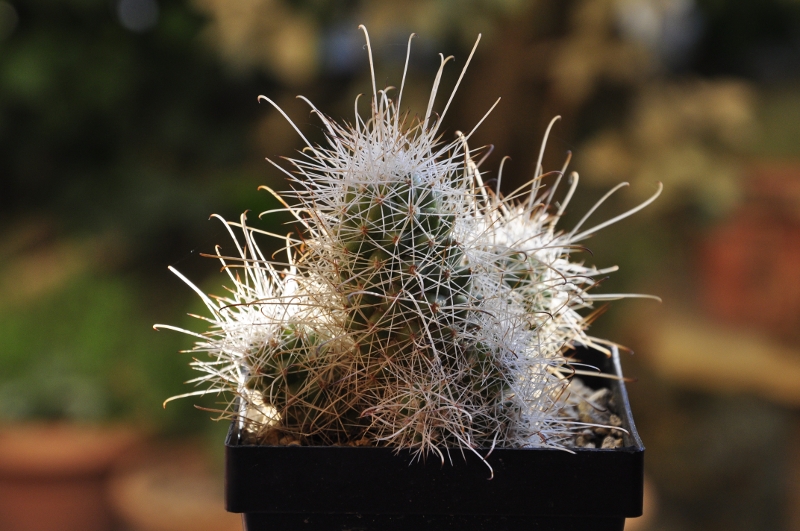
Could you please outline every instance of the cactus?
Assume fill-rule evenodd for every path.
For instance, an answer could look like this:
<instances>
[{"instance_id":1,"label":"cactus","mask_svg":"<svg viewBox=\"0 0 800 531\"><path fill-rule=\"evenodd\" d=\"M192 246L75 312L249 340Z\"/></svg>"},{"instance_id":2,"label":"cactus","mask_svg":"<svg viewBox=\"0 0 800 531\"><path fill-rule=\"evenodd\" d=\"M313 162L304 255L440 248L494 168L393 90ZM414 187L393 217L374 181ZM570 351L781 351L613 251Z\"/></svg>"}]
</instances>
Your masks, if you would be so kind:
<instances>
[{"instance_id":1,"label":"cactus","mask_svg":"<svg viewBox=\"0 0 800 531\"><path fill-rule=\"evenodd\" d=\"M449 106L435 119L432 111L443 61L424 118L413 119L400 111L402 86L395 103L385 91L373 90L369 120L356 114L353 126L339 125L311 106L327 130L326 145L308 145L288 173L295 191L279 198L304 228L299 237L286 236L286 263L266 260L255 241L262 231L248 226L246 218L226 223L239 255L233 258L216 253L233 285L228 296L211 299L175 270L203 298L211 314L209 330L201 335L192 352L208 355L191 363L204 374L192 382L208 386L184 396L226 392L231 397L221 417L237 419L250 442L265 443L384 445L412 449L419 457L432 453L443 459L452 448L476 452L479 448L544 446L559 447L568 443L580 421L564 413L572 369L564 352L579 343L602 349L605 342L587 335L588 318L578 313L596 301L619 297L586 293L606 271L570 261L580 242L601 228L643 208L661 192L636 208L588 230L560 232L555 227L577 186L578 174L571 174L569 190L557 209L551 204L566 164L552 188L544 189L540 171L527 188L506 198L485 186L465 135L458 133L452 142L440 143L439 126Z\"/></svg>"}]
</instances>

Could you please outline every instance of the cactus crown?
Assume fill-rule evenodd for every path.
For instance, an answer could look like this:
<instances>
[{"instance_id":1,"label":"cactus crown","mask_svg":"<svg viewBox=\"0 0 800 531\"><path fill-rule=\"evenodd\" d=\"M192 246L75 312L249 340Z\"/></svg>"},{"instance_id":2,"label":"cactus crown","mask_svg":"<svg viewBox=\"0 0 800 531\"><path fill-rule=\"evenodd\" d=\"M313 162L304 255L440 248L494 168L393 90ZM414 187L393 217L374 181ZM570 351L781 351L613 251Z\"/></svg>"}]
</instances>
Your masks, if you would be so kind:
<instances>
[{"instance_id":1,"label":"cactus crown","mask_svg":"<svg viewBox=\"0 0 800 531\"><path fill-rule=\"evenodd\" d=\"M506 198L485 186L464 134L445 144L436 137L443 116L432 120L432 107L441 74L440 67L425 118L413 119L399 111L402 87L395 103L386 92L373 89L370 119L356 115L353 125L339 125L312 107L327 129L326 145L308 145L288 174L295 188L285 206L303 226L303 234L286 238L287 263L266 260L255 239L260 231L247 225L245 217L226 224L239 254L233 259L216 253L234 286L226 297L209 298L176 271L203 298L211 314L210 325L191 352L208 354L192 364L204 374L192 382L209 386L185 396L225 392L232 398L222 417L235 417L253 442L293 441L304 444L365 444L395 446L441 457L451 448L471 450L498 446L562 446L580 423L560 413L571 394L565 391L574 372L563 352L577 343L603 349L605 342L586 335L587 318L578 313L596 301L620 297L587 294L599 275L609 272L569 261L578 243L597 230L644 207L659 194L632 210L586 231L556 232L556 224L577 186L578 174L571 174L569 190L558 208L551 206L556 185L543 189L541 171L526 188Z\"/></svg>"}]
</instances>

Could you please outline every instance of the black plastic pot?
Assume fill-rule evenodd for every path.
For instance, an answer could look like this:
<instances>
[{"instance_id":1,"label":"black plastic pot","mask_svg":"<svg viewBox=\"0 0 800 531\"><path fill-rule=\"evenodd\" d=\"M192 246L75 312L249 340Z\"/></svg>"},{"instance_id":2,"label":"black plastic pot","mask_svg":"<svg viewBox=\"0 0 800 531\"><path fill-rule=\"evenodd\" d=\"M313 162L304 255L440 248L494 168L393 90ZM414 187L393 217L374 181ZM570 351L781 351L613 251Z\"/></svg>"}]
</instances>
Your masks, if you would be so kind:
<instances>
[{"instance_id":1,"label":"black plastic pot","mask_svg":"<svg viewBox=\"0 0 800 531\"><path fill-rule=\"evenodd\" d=\"M239 436L233 424L226 440L226 510L242 514L246 531L275 530L468 530L621 531L627 518L642 515L644 448L633 423L627 395L623 381L594 379L592 383L610 384L623 426L630 434L624 436L622 449L574 449L574 453L548 449L495 449L487 459L495 473L490 481L488 469L475 455L455 453L444 467L437 459L411 463L411 455L388 448L355 447L250 446L238 444ZM616 351L611 359L594 362L606 371L622 375ZM579 357L588 362L597 353L585 352Z\"/></svg>"}]
</instances>

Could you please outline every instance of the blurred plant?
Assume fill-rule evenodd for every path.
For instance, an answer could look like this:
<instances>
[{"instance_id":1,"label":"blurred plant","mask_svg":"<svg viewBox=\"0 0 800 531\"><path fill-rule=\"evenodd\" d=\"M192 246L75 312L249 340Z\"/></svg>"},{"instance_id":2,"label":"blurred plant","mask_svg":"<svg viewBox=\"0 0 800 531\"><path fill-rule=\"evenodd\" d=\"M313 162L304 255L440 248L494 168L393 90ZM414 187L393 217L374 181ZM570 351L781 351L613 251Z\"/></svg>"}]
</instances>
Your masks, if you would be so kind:
<instances>
[{"instance_id":1,"label":"blurred plant","mask_svg":"<svg viewBox=\"0 0 800 531\"><path fill-rule=\"evenodd\" d=\"M701 36L702 19L695 0L615 0L617 27L627 40L639 43L643 46L660 62L662 67L673 68L685 66L691 55L691 51Z\"/></svg>"},{"instance_id":2,"label":"blurred plant","mask_svg":"<svg viewBox=\"0 0 800 531\"><path fill-rule=\"evenodd\" d=\"M195 4L202 11L211 15L212 22L207 31L207 37L232 67L240 69L263 65L281 80L290 84L300 84L308 81L317 72L319 27L314 19L292 8L289 3L278 0L249 0L233 2L222 0L195 0Z\"/></svg>"},{"instance_id":3,"label":"blurred plant","mask_svg":"<svg viewBox=\"0 0 800 531\"><path fill-rule=\"evenodd\" d=\"M75 369L64 355L56 353L49 359L41 360L20 376L0 383L0 409L4 420L23 420L38 419L96 421L108 418L111 398L101 382Z\"/></svg>"},{"instance_id":4,"label":"blurred plant","mask_svg":"<svg viewBox=\"0 0 800 531\"><path fill-rule=\"evenodd\" d=\"M0 233L0 420L58 419L100 422L123 418L166 431L179 423L184 429L191 428L191 418L186 421L175 410L159 416L153 412L164 393L175 389L175 380L188 373L182 361L154 357L161 347L181 346L173 341L158 344L143 320L146 301L136 281L130 278L109 275L121 253L115 235L82 239L57 237L52 223L42 219L23 221Z\"/></svg>"},{"instance_id":5,"label":"blurred plant","mask_svg":"<svg viewBox=\"0 0 800 531\"><path fill-rule=\"evenodd\" d=\"M584 164L593 170L592 179L602 184L622 178L636 182L664 181L668 192L663 206L671 205L680 198L696 205L708 216L718 216L726 212L740 200L742 176L741 154L746 151L756 129L755 94L750 85L741 81L690 81L646 85L638 91L630 118L619 128L608 128L598 133L586 143L582 156Z\"/></svg>"},{"instance_id":6,"label":"blurred plant","mask_svg":"<svg viewBox=\"0 0 800 531\"><path fill-rule=\"evenodd\" d=\"M295 186L293 205L280 199L302 227L299 236L285 236L288 263L267 260L255 240L258 234L276 235L249 227L243 214L239 222L226 222L239 256L216 254L233 285L226 297L209 297L176 271L201 297L211 314L209 331L199 334L164 324L155 327L179 330L200 339L192 351L209 356L191 363L202 375L191 381L209 387L173 398L225 392L230 400L220 417L237 419L251 440L263 443L390 445L443 456L450 446L476 452L476 448L569 445L575 429L586 426L563 407L583 398L569 385L571 376L580 373L565 354L570 347L584 344L604 351L609 343L584 332L596 314L580 315L596 301L615 299L626 295L587 293L610 268L601 270L569 260L581 242L599 230L647 206L660 192L632 210L587 229L581 229L595 208L623 185L614 188L569 232L556 231L556 225L578 186L578 176L574 172L562 203L553 202L566 163L553 187L543 188L541 171L524 187L505 197L485 185L474 158L482 151L467 148L471 133L442 144L438 133L461 78L440 115L432 110L445 62L443 58L423 119L399 112L406 76L395 101L373 84L371 112L366 120L357 113L353 125L338 125L310 104L328 132L324 146L308 144L300 159L290 159L296 173L286 172ZM232 229L241 229L241 242Z\"/></svg>"},{"instance_id":7,"label":"blurred plant","mask_svg":"<svg viewBox=\"0 0 800 531\"><path fill-rule=\"evenodd\" d=\"M617 30L618 22L616 16L620 3L614 0L580 0L571 4L568 14L568 27L565 34L553 42L553 55L547 66L546 76L552 84L551 93L562 106L568 106L575 112L587 101L601 84L610 82L626 85L638 82L646 72L654 70L655 64L647 49L632 41L621 38Z\"/></svg>"},{"instance_id":8,"label":"blurred plant","mask_svg":"<svg viewBox=\"0 0 800 531\"><path fill-rule=\"evenodd\" d=\"M235 80L225 76L220 61L197 45L203 18L180 2L160 2L157 25L146 32L131 31L107 2L64 1L56 4L43 0L13 2L17 19L14 31L2 41L3 59L0 63L0 169L5 187L0 197L0 224L15 216L43 215L56 218L66 234L114 230L124 242L134 267L175 260L175 249L196 246L198 237L184 221L208 213L208 199L214 197L218 209L236 212L245 207L229 189L228 178L235 175L240 183L251 177L254 188L261 180L242 163L248 151L246 136L255 121L251 112L242 113L255 102L249 95L270 82L255 75ZM10 6L0 1L0 27L8 22ZM113 1L120 8L155 2ZM203 187L188 184L204 181Z\"/></svg>"},{"instance_id":9,"label":"blurred plant","mask_svg":"<svg viewBox=\"0 0 800 531\"><path fill-rule=\"evenodd\" d=\"M375 29L380 41L406 34L409 27L415 28L433 41L452 36L470 39L478 32L495 32L496 19L509 16L529 7L529 3L522 0L468 0L455 3L451 0L412 0L405 2L357 2L349 4L316 0L294 2L287 0L251 0L232 2L221 0L193 0L199 10L209 15L210 23L206 31L206 38L235 70L264 68L284 83L294 86L306 83L327 69L336 74L349 73L353 70L361 45L352 35L350 20L362 20Z\"/></svg>"}]
</instances>

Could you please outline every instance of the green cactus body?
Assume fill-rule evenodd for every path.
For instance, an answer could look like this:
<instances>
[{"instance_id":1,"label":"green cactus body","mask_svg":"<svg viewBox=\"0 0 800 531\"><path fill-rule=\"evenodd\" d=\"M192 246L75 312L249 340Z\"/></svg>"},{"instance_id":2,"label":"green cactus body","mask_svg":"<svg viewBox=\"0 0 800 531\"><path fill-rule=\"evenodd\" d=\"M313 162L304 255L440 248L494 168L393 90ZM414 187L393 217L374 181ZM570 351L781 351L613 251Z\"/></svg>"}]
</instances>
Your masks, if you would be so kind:
<instances>
[{"instance_id":1,"label":"green cactus body","mask_svg":"<svg viewBox=\"0 0 800 531\"><path fill-rule=\"evenodd\" d=\"M287 326L260 356L262 362L253 367L246 388L261 393L264 401L277 409L283 430L294 435L304 437L324 432L344 413L341 406L337 407L337 397L344 395L337 384L340 378L335 366L325 361L325 357L330 353L315 333L301 324Z\"/></svg>"},{"instance_id":2,"label":"green cactus body","mask_svg":"<svg viewBox=\"0 0 800 531\"><path fill-rule=\"evenodd\" d=\"M528 199L504 198L484 185L463 134L447 145L440 142L438 118L429 110L419 121L401 117L387 94L373 89L372 111L368 121L357 115L354 127L339 125L315 110L329 133L325 146L308 145L300 159L292 159L294 192L284 204L304 227L302 236L286 239L289 263L277 264L265 259L245 218L227 225L241 229L244 245L231 232L242 260L237 269L228 267L229 258L219 257L233 284L230 295L212 300L183 277L203 299L212 315L210 327L193 349L209 356L191 363L204 374L193 381L209 388L182 396L228 391L236 398L223 412L237 420L252 443L348 444L387 445L441 457L452 447L470 451L491 446L562 446L580 425L564 411L572 369L563 352L576 343L604 348L584 332L588 324L578 312L603 297L586 294L602 271L569 261L578 243L610 222L580 232L558 233L554 227L575 189L577 175L558 211L550 206L553 190L538 196L540 174L534 179ZM621 219L652 202L653 198L613 220Z\"/></svg>"},{"instance_id":3,"label":"green cactus body","mask_svg":"<svg viewBox=\"0 0 800 531\"><path fill-rule=\"evenodd\" d=\"M365 429L385 422L388 415L393 425L412 422L424 408L421 400L403 400L391 407L398 392L405 387L410 396L416 393L414 372L424 369L453 374L453 378L463 378L465 352L476 348L463 333L468 326L472 299L470 278L463 251L455 243L453 236L455 217L452 208L434 184L411 174L383 178L379 184L345 184L342 213L326 231L339 237L331 246L339 242L345 250L338 258L340 282L334 286L344 302L345 332L358 346L365 372L371 376L360 407ZM428 395L453 396L452 389L428 389ZM431 429L428 436L440 443L445 442L446 435ZM411 444L419 443L422 429L411 430Z\"/></svg>"}]
</instances>

